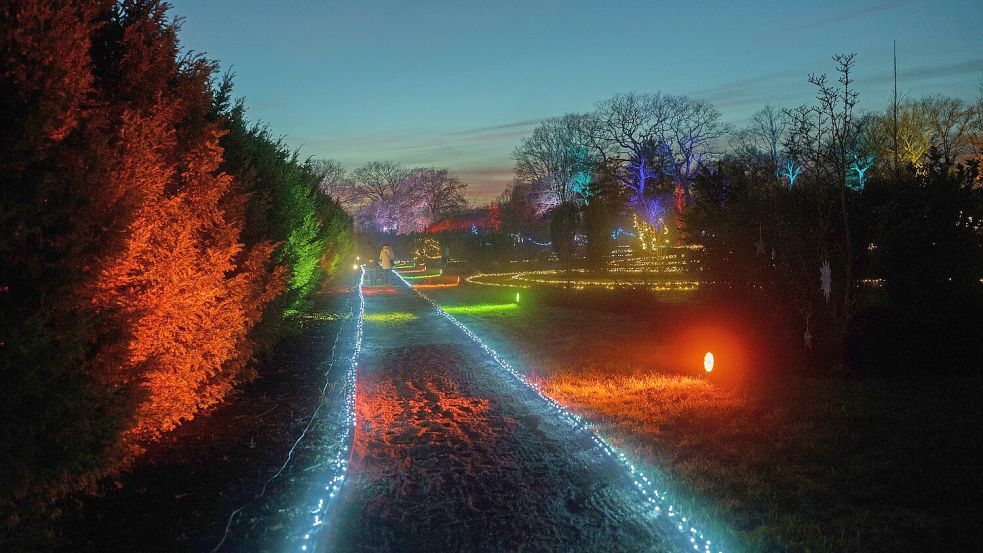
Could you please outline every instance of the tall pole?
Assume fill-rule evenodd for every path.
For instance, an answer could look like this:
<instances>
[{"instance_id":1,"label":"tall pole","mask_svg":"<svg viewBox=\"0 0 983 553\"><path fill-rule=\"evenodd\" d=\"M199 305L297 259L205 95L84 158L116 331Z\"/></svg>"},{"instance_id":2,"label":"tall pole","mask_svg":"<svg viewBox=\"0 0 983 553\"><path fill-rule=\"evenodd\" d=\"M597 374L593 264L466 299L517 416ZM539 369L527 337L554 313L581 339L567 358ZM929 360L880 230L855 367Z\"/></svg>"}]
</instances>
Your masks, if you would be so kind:
<instances>
[{"instance_id":1,"label":"tall pole","mask_svg":"<svg viewBox=\"0 0 983 553\"><path fill-rule=\"evenodd\" d=\"M897 68L896 45L895 39L893 49L893 75L894 79L893 102L893 128L894 150L894 166L896 183L900 181L900 166L898 136L898 106L897 83Z\"/></svg>"}]
</instances>

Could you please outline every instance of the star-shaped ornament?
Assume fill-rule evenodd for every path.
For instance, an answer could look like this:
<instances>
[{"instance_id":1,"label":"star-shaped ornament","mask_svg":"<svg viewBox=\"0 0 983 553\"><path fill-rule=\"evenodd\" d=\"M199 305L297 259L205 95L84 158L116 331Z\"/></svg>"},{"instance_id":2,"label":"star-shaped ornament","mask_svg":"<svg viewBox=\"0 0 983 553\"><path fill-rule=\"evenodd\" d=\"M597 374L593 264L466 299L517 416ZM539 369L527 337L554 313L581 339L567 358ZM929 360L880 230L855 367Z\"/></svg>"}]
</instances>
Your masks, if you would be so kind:
<instances>
[{"instance_id":1,"label":"star-shaped ornament","mask_svg":"<svg viewBox=\"0 0 983 553\"><path fill-rule=\"evenodd\" d=\"M757 243L755 243L756 251L756 256L765 254L765 248L766 244L764 243L763 238L761 232L761 227L759 224L759 239Z\"/></svg>"},{"instance_id":2,"label":"star-shaped ornament","mask_svg":"<svg viewBox=\"0 0 983 553\"><path fill-rule=\"evenodd\" d=\"M825 260L820 268L821 290L823 293L826 300L829 301L831 294L831 269L828 260Z\"/></svg>"}]
</instances>

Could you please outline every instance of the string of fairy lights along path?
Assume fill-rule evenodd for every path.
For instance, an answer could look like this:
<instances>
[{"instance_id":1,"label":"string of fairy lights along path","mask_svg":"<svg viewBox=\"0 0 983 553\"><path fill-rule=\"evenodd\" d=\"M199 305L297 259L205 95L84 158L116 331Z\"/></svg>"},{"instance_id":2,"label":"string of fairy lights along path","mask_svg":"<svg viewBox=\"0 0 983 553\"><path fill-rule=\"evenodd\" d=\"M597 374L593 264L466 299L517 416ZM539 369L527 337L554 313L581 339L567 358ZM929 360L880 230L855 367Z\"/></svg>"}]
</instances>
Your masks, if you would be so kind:
<instances>
[{"instance_id":1,"label":"string of fairy lights along path","mask_svg":"<svg viewBox=\"0 0 983 553\"><path fill-rule=\"evenodd\" d=\"M325 371L325 381L322 387L318 404L304 428L289 450L284 461L275 473L265 481L260 490L250 500L233 510L227 519L221 539L210 552L215 553L220 550L230 535L231 528L238 516L247 508L264 496L269 484L281 475L293 458L295 450L304 439L316 419L318 413L326 401L328 389L330 384L329 376L336 360L337 347L340 337L345 333L342 327L335 336L331 349L328 365ZM353 313L352 306L352 298L348 297L346 304L350 320ZM358 288L358 295L361 301L361 281ZM356 323L360 328L361 322L361 316Z\"/></svg>"},{"instance_id":2,"label":"string of fairy lights along path","mask_svg":"<svg viewBox=\"0 0 983 553\"><path fill-rule=\"evenodd\" d=\"M305 509L309 520L302 529L300 539L293 542L291 550L309 551L316 540L317 536L323 531L327 512L339 494L349 468L356 420L355 407L357 388L357 370L359 356L362 348L365 305L363 290L365 274L364 266L358 266L359 274L356 290L357 305L357 314L354 318L355 326L354 345L350 364L345 374L344 429L341 438L341 444L329 466L324 482L316 488L316 501L312 501Z\"/></svg>"},{"instance_id":3,"label":"string of fairy lights along path","mask_svg":"<svg viewBox=\"0 0 983 553\"><path fill-rule=\"evenodd\" d=\"M557 416L579 432L584 432L591 438L601 455L618 461L646 503L650 505L656 516L666 516L678 531L683 542L687 542L695 552L712 553L724 553L722 546L709 538L709 534L698 528L695 522L685 515L671 502L666 491L657 489L654 482L647 477L625 454L619 451L591 428L589 421L570 411L543 392L539 386L531 382L477 335L428 296L413 287L398 271L393 271L403 283L411 290L432 305L438 314L442 316L454 325L481 347L499 366L542 399Z\"/></svg>"}]
</instances>

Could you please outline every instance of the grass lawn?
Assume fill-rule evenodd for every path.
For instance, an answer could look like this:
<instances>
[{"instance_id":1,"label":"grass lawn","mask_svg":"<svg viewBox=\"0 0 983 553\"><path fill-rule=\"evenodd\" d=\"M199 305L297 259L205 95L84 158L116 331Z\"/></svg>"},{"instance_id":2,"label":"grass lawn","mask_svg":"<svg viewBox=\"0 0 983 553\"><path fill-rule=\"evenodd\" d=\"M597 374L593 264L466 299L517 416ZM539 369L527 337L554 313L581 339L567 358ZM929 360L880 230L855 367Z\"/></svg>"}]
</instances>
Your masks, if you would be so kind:
<instances>
[{"instance_id":1,"label":"grass lawn","mask_svg":"<svg viewBox=\"0 0 983 553\"><path fill-rule=\"evenodd\" d=\"M975 448L979 440L981 378L906 381L826 379L784 376L721 383L701 376L698 360L680 342L688 311L686 304L664 303L649 309L613 309L597 296L568 294L564 301L538 301L534 291L523 291L517 306L514 289L464 286L423 290L543 386L549 395L595 422L598 431L633 456L657 469L684 505L735 533L729 541L746 551L980 551L978 502L983 488Z\"/></svg>"}]
</instances>

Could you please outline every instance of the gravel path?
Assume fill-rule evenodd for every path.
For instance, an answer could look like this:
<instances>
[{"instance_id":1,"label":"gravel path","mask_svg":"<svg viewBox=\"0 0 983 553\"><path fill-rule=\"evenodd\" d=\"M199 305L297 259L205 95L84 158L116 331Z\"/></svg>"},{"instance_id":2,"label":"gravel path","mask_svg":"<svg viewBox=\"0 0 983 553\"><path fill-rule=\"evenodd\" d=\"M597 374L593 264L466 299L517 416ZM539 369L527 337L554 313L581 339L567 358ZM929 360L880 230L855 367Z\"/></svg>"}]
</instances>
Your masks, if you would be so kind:
<instances>
[{"instance_id":1,"label":"gravel path","mask_svg":"<svg viewBox=\"0 0 983 553\"><path fill-rule=\"evenodd\" d=\"M663 520L654 517L616 462L601 456L589 436L560 421L534 393L504 372L484 351L413 292L400 285L395 288L366 288L365 344L359 366L356 434L349 478L320 550L327 551L457 552L586 551L677 551L680 542Z\"/></svg>"}]
</instances>

